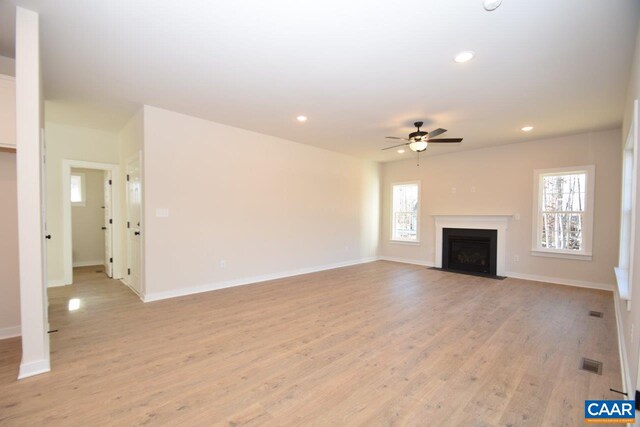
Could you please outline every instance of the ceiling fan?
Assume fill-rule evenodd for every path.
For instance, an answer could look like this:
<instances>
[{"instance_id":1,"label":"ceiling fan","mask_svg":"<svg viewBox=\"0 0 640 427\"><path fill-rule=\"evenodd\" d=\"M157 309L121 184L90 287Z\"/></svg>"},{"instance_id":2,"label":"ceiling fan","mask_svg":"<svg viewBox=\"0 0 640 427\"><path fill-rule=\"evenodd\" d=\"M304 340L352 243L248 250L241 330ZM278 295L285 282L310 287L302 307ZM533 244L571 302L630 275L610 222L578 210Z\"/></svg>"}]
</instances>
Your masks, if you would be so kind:
<instances>
[{"instance_id":1,"label":"ceiling fan","mask_svg":"<svg viewBox=\"0 0 640 427\"><path fill-rule=\"evenodd\" d=\"M389 137L385 138L407 141L409 142L381 149L386 150L408 145L411 150L418 153L425 151L428 145L432 143L459 143L464 139L460 138L443 138L433 139L433 138L446 132L448 130L440 128L436 129L431 132L422 131L419 129L423 126L423 122L415 122L414 125L418 130L409 134L409 138Z\"/></svg>"}]
</instances>

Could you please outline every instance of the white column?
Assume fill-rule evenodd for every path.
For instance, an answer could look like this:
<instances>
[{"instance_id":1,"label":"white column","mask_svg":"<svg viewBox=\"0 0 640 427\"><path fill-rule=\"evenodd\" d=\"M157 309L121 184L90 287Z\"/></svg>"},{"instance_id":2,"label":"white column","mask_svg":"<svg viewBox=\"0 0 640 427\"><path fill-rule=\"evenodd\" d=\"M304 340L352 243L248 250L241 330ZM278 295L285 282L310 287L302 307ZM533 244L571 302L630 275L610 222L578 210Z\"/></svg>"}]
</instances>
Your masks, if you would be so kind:
<instances>
[{"instance_id":1,"label":"white column","mask_svg":"<svg viewBox=\"0 0 640 427\"><path fill-rule=\"evenodd\" d=\"M40 135L43 122L42 111L42 98L40 77L39 18L37 13L17 6L16 13L16 128L19 253L22 348L22 358L18 379L50 371L46 287L44 261L44 238L42 205Z\"/></svg>"}]
</instances>

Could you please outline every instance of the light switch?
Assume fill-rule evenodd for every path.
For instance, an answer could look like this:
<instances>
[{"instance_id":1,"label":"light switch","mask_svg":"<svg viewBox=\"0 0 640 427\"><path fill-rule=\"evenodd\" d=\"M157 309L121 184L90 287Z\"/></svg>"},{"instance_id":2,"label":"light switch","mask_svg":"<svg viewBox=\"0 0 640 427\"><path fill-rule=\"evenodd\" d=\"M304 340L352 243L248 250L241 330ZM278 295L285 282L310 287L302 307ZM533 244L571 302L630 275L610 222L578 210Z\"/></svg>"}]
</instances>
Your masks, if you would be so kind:
<instances>
[{"instance_id":1,"label":"light switch","mask_svg":"<svg viewBox=\"0 0 640 427\"><path fill-rule=\"evenodd\" d=\"M164 218L169 217L169 209L167 208L156 208L156 217L160 218Z\"/></svg>"}]
</instances>

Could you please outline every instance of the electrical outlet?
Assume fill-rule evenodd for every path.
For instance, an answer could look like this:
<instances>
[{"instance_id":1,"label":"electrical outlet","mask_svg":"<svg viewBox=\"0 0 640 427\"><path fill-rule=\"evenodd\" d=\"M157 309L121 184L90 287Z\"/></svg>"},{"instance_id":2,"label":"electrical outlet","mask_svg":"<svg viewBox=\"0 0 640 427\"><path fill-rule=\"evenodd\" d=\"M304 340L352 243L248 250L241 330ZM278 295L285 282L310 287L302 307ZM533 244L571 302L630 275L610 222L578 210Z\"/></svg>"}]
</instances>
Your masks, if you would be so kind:
<instances>
[{"instance_id":1,"label":"electrical outlet","mask_svg":"<svg viewBox=\"0 0 640 427\"><path fill-rule=\"evenodd\" d=\"M514 219L516 220L520 220L520 215L521 214L517 213L514 215Z\"/></svg>"},{"instance_id":2,"label":"electrical outlet","mask_svg":"<svg viewBox=\"0 0 640 427\"><path fill-rule=\"evenodd\" d=\"M475 193L476 192L476 188L477 187L474 186L470 187L470 191L471 193Z\"/></svg>"},{"instance_id":3,"label":"electrical outlet","mask_svg":"<svg viewBox=\"0 0 640 427\"><path fill-rule=\"evenodd\" d=\"M222 269L226 268L227 264L227 261L225 260L221 260L220 263L220 268L224 268Z\"/></svg>"},{"instance_id":4,"label":"electrical outlet","mask_svg":"<svg viewBox=\"0 0 640 427\"><path fill-rule=\"evenodd\" d=\"M513 261L515 262L519 262L520 260L519 255L514 255L513 257Z\"/></svg>"},{"instance_id":5,"label":"electrical outlet","mask_svg":"<svg viewBox=\"0 0 640 427\"><path fill-rule=\"evenodd\" d=\"M451 189L451 193L454 194L456 194L457 190L455 187L452 187Z\"/></svg>"}]
</instances>

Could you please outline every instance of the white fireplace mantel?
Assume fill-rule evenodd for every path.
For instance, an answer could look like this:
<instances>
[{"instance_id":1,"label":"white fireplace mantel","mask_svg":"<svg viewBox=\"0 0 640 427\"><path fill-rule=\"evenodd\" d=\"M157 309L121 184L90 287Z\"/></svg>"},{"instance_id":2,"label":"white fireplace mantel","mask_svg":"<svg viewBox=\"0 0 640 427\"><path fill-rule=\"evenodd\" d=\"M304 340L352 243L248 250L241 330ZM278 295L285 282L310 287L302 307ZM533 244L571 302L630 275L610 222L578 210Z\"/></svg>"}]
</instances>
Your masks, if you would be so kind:
<instances>
[{"instance_id":1,"label":"white fireplace mantel","mask_svg":"<svg viewBox=\"0 0 640 427\"><path fill-rule=\"evenodd\" d=\"M444 228L461 228L476 229L497 230L497 248L496 271L496 275L505 275L506 267L506 232L509 226L509 222L513 215L434 215L435 221L435 266L442 269L442 241Z\"/></svg>"}]
</instances>

